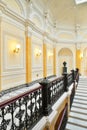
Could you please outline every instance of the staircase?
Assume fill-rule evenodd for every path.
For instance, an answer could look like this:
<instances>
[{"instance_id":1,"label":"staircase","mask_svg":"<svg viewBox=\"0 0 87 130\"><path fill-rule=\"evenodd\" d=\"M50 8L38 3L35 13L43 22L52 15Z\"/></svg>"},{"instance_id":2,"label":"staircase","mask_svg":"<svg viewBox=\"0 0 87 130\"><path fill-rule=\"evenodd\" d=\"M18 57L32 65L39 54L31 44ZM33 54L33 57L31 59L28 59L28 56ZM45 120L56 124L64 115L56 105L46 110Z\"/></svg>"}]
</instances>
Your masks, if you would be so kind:
<instances>
[{"instance_id":1,"label":"staircase","mask_svg":"<svg viewBox=\"0 0 87 130\"><path fill-rule=\"evenodd\" d=\"M66 127L66 129L64 130L87 130L87 77L80 77L79 82L75 95L71 109L68 120Z\"/></svg>"}]
</instances>

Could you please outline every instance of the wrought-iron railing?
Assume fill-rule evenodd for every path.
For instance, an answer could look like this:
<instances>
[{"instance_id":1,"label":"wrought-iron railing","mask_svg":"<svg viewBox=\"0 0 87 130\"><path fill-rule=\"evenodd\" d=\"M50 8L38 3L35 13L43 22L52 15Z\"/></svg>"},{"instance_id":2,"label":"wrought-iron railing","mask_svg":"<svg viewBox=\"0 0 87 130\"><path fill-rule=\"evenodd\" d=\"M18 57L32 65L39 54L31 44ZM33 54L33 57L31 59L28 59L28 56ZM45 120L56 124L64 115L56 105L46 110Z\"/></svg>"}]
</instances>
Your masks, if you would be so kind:
<instances>
[{"instance_id":1,"label":"wrought-iron railing","mask_svg":"<svg viewBox=\"0 0 87 130\"><path fill-rule=\"evenodd\" d=\"M26 130L30 130L28 129L31 128L34 124L35 123L42 117L42 86L39 86L39 87L33 90L20 95L8 100L1 103L0 104L0 130L25 130L26 127Z\"/></svg>"},{"instance_id":2,"label":"wrought-iron railing","mask_svg":"<svg viewBox=\"0 0 87 130\"><path fill-rule=\"evenodd\" d=\"M70 86L72 84L73 80L72 73L71 73L67 75L68 79L68 86Z\"/></svg>"},{"instance_id":3,"label":"wrought-iron railing","mask_svg":"<svg viewBox=\"0 0 87 130\"><path fill-rule=\"evenodd\" d=\"M73 85L73 87L71 91L72 91L70 97L70 108L71 108L73 101L75 93L75 85Z\"/></svg>"},{"instance_id":4,"label":"wrought-iron railing","mask_svg":"<svg viewBox=\"0 0 87 130\"><path fill-rule=\"evenodd\" d=\"M64 92L65 91L64 86L64 77L63 76L59 78L57 78L57 79L52 81L50 87L50 95L51 105L55 103L60 97Z\"/></svg>"},{"instance_id":5,"label":"wrought-iron railing","mask_svg":"<svg viewBox=\"0 0 87 130\"><path fill-rule=\"evenodd\" d=\"M54 80L50 81L49 80L45 78L44 80L40 80L40 84L42 84L36 88L23 93L10 99L0 103L0 130L28 130L32 128L42 116L47 115L51 112L52 106L59 98L65 91L68 91L67 88L72 82L73 84L73 78L72 73L68 75L66 74L65 74L61 77L57 78L56 76ZM30 85L26 83L24 87L28 87ZM72 92L71 97L71 101L74 94ZM79 75L78 76L74 76L78 78L76 79L79 80ZM4 92L3 91L0 96L3 96ZM5 94L7 92L6 90ZM73 91L74 93L74 90Z\"/></svg>"}]
</instances>

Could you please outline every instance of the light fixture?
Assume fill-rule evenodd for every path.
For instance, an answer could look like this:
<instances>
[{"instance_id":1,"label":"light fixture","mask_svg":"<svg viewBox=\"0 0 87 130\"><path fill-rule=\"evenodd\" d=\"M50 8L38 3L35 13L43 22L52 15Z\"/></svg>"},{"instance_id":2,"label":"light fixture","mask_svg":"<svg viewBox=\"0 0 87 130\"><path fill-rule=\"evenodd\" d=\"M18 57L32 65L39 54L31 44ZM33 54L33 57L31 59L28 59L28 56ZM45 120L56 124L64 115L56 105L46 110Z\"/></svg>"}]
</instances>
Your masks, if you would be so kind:
<instances>
[{"instance_id":1,"label":"light fixture","mask_svg":"<svg viewBox=\"0 0 87 130\"><path fill-rule=\"evenodd\" d=\"M41 51L40 49L36 49L35 51L35 55L38 56L40 56L42 52Z\"/></svg>"},{"instance_id":2,"label":"light fixture","mask_svg":"<svg viewBox=\"0 0 87 130\"><path fill-rule=\"evenodd\" d=\"M51 53L50 51L48 54L49 57L52 57L53 55L52 51Z\"/></svg>"},{"instance_id":3,"label":"light fixture","mask_svg":"<svg viewBox=\"0 0 87 130\"><path fill-rule=\"evenodd\" d=\"M20 48L20 44L16 44L16 45L13 51L15 53L19 53Z\"/></svg>"},{"instance_id":4,"label":"light fixture","mask_svg":"<svg viewBox=\"0 0 87 130\"><path fill-rule=\"evenodd\" d=\"M83 53L81 53L80 56L81 60L83 57Z\"/></svg>"}]
</instances>

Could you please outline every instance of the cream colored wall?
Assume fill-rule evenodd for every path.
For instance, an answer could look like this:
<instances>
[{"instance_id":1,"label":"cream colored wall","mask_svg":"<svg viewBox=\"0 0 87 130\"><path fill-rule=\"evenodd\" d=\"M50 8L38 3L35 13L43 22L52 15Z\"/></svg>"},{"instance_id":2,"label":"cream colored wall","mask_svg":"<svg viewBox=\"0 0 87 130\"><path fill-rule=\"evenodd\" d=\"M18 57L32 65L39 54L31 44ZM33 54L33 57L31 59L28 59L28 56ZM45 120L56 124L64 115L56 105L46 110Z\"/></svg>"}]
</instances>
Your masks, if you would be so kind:
<instances>
[{"instance_id":1,"label":"cream colored wall","mask_svg":"<svg viewBox=\"0 0 87 130\"><path fill-rule=\"evenodd\" d=\"M87 54L86 56L87 52L87 43L83 43L82 45L81 43L81 48L80 49L83 57L81 59L81 75L83 75L87 76Z\"/></svg>"},{"instance_id":2,"label":"cream colored wall","mask_svg":"<svg viewBox=\"0 0 87 130\"><path fill-rule=\"evenodd\" d=\"M47 76L53 75L53 45L49 43L47 45Z\"/></svg>"},{"instance_id":3,"label":"cream colored wall","mask_svg":"<svg viewBox=\"0 0 87 130\"><path fill-rule=\"evenodd\" d=\"M52 43L56 44L55 45L56 51L56 74L60 76L60 66L59 55L58 57L59 51L63 48L67 48L71 50L72 54L72 69L76 69L76 54L75 33L74 31L65 29L66 30L60 29L58 30L57 31L55 27L55 32L53 26L52 27L49 20L48 23L46 17L40 13L32 4L32 11L31 9L29 13L31 13L29 18L26 14L26 16L27 20L23 16L23 14L21 18L21 15L23 12L22 2L24 3L24 1L20 2L21 1L13 0L3 0L7 5L6 7L4 4L3 10L5 10L0 13L1 18L0 20L2 21L0 24L2 24L1 29L1 38L0 51L1 49L0 56L0 61L1 59L0 66L0 83L2 87L2 89L7 89L7 88L15 86L19 84L25 83L26 71L27 70L25 66L26 66L25 51L25 37L28 37L27 33L31 34L30 38L32 43L32 53L30 58L32 59L32 69L28 71L32 72L31 80L35 80L43 77L43 40L45 40L47 55L46 61L47 65L46 72L47 76L52 75L53 75L53 69L54 71L53 62L53 49L54 47ZM16 43L20 43L21 44L21 48L19 53L14 55L13 51L13 47L14 48ZM87 33L86 31L84 32L78 32L79 38L77 39L81 40L81 38L85 39L85 41L87 41ZM36 56L35 53L35 49L39 49L42 52L40 56ZM86 42L84 44L84 42L79 46L81 46L80 50L83 51L87 46L86 46ZM83 74L84 69L83 64L84 66L84 62L82 62L82 68L81 70ZM26 1L24 5L25 7L25 12L29 11L26 9ZM20 14L20 18L17 14L16 13ZM79 44L78 40L76 44ZM57 36L57 39L54 38ZM11 9L15 11L11 11L11 10ZM48 55L51 54L51 56ZM70 59L69 62L70 64Z\"/></svg>"},{"instance_id":4,"label":"cream colored wall","mask_svg":"<svg viewBox=\"0 0 87 130\"><path fill-rule=\"evenodd\" d=\"M32 80L36 80L42 78L43 76L43 43L42 39L41 39L36 36L32 35L32 59L31 57L32 61ZM41 50L39 51L41 51L41 55L38 56L36 55L37 51Z\"/></svg>"},{"instance_id":5,"label":"cream colored wall","mask_svg":"<svg viewBox=\"0 0 87 130\"><path fill-rule=\"evenodd\" d=\"M1 32L2 33L1 38L1 49L2 47L1 56L1 75L0 73L1 77L1 84L2 88L1 88L2 90L10 88L18 85L21 84L25 83L25 62L26 64L25 59L25 31L19 28L13 23L9 21L8 23L7 20L3 19L2 21ZM19 53L14 53L13 51L15 47L16 44L20 44L20 49Z\"/></svg>"},{"instance_id":6,"label":"cream colored wall","mask_svg":"<svg viewBox=\"0 0 87 130\"><path fill-rule=\"evenodd\" d=\"M0 20L0 91L1 89L1 79L2 67L2 61L1 63L2 59L2 51L1 38L2 35L1 31L2 33L1 29L2 23Z\"/></svg>"},{"instance_id":7,"label":"cream colored wall","mask_svg":"<svg viewBox=\"0 0 87 130\"><path fill-rule=\"evenodd\" d=\"M10 9L18 13L18 14L22 14L21 8L19 6L16 1L17 0L3 0L7 5Z\"/></svg>"},{"instance_id":8,"label":"cream colored wall","mask_svg":"<svg viewBox=\"0 0 87 130\"><path fill-rule=\"evenodd\" d=\"M31 20L37 27L42 28L43 26L43 24L40 18L41 17L39 17L35 14L34 13L31 17Z\"/></svg>"},{"instance_id":9,"label":"cream colored wall","mask_svg":"<svg viewBox=\"0 0 87 130\"><path fill-rule=\"evenodd\" d=\"M64 48L68 48L72 53L72 57L71 61L73 64L72 65L72 69L75 69L76 61L75 62L76 52L76 46L74 44L62 43L58 43L57 48L57 55L56 59L57 63L56 70L57 68L57 75L61 75L60 71L60 65L59 56L58 55L61 49ZM62 68L63 66L64 65L61 66ZM64 60L65 62L65 57ZM69 63L70 65L70 60ZM67 62L68 62L68 61L67 60ZM67 64L68 66L68 63ZM69 69L69 71L70 71L70 70Z\"/></svg>"},{"instance_id":10,"label":"cream colored wall","mask_svg":"<svg viewBox=\"0 0 87 130\"><path fill-rule=\"evenodd\" d=\"M73 40L75 38L73 33L67 32L63 32L63 31L58 34L58 39L65 40Z\"/></svg>"},{"instance_id":11,"label":"cream colored wall","mask_svg":"<svg viewBox=\"0 0 87 130\"><path fill-rule=\"evenodd\" d=\"M73 67L73 61L71 59L73 58L72 51L70 49L66 48L62 48L59 52L58 54L59 64L59 70L60 76L63 72L63 64L64 60L67 64L66 67L67 65L67 73L70 73Z\"/></svg>"}]
</instances>

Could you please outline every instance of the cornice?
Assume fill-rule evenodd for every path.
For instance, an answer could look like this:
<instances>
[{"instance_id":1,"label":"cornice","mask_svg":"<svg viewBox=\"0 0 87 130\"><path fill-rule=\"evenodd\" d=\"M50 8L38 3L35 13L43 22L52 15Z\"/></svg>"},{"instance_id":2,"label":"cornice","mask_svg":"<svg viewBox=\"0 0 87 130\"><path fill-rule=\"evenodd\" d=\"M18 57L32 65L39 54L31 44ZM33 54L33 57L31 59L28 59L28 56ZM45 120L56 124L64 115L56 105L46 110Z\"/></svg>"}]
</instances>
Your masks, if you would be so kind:
<instances>
[{"instance_id":1,"label":"cornice","mask_svg":"<svg viewBox=\"0 0 87 130\"><path fill-rule=\"evenodd\" d=\"M32 34L33 31L37 33L43 37L44 39L44 37L49 40L54 42L55 41L57 40L54 40L51 36L46 33L41 29L36 26L32 21L27 19L26 22L26 27L27 35L31 36L30 35ZM27 33L30 32L31 32L31 33Z\"/></svg>"},{"instance_id":2,"label":"cornice","mask_svg":"<svg viewBox=\"0 0 87 130\"><path fill-rule=\"evenodd\" d=\"M46 41L47 39L51 42L49 43L55 43L53 42L58 43L70 43L68 44L73 43L78 43L76 42L83 43L87 43L87 40L84 40L84 39L80 41L76 41L75 39L73 40L64 40L58 39L56 36L55 38L51 35L48 34L44 32L44 30L36 26L31 20L27 19L21 15L19 15L15 12L10 9L3 1L0 1L0 16L4 17L4 18L8 17L14 21L15 23L15 21L19 23L20 24L21 24L25 27L26 33L26 35L30 35L31 37L32 33L33 32L34 32L38 34L42 37L43 37L44 40L44 36ZM58 32L62 31L65 32L63 31L67 32L71 32L69 33L73 32L74 34L75 30L74 29L66 28L68 29L59 27L58 29L57 27ZM39 11L41 10L36 7L35 10L41 15L43 15L42 12ZM83 27L85 28L81 28L80 31L84 31L84 29L86 33L87 31L87 27Z\"/></svg>"},{"instance_id":3,"label":"cornice","mask_svg":"<svg viewBox=\"0 0 87 130\"><path fill-rule=\"evenodd\" d=\"M11 18L24 25L25 24L25 20L23 16L21 16L15 12L13 11L9 8L8 7L7 5L2 2L0 2L0 9L4 15L5 15Z\"/></svg>"},{"instance_id":4,"label":"cornice","mask_svg":"<svg viewBox=\"0 0 87 130\"><path fill-rule=\"evenodd\" d=\"M66 44L64 43L69 44L75 44L76 42L76 40L68 41L70 40L63 41L65 40L58 40L57 43L61 43L64 44L62 43Z\"/></svg>"}]
</instances>

